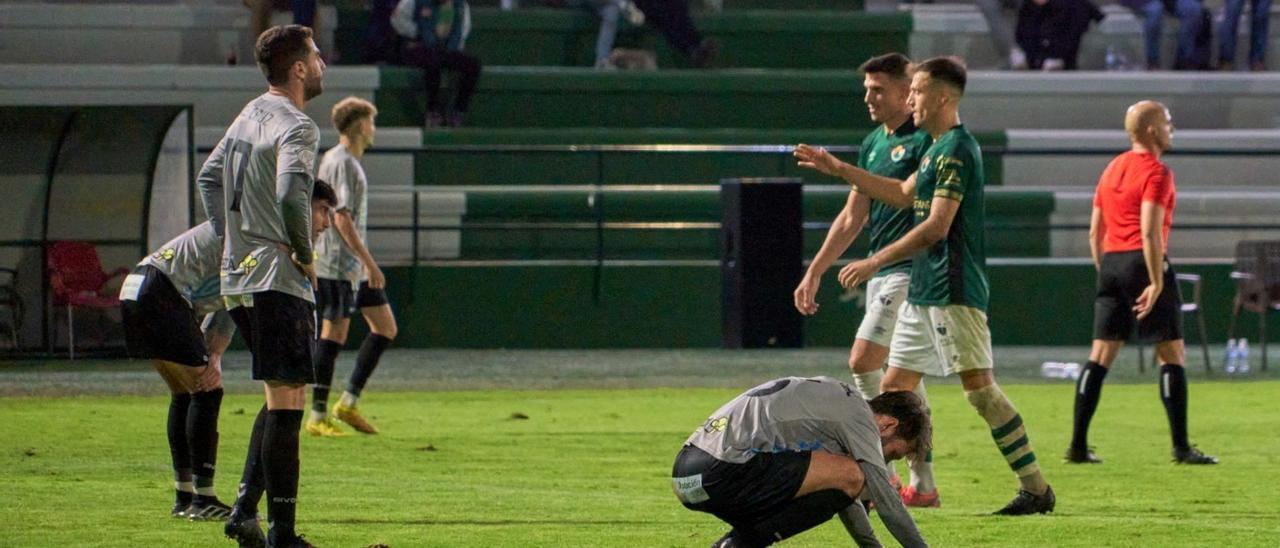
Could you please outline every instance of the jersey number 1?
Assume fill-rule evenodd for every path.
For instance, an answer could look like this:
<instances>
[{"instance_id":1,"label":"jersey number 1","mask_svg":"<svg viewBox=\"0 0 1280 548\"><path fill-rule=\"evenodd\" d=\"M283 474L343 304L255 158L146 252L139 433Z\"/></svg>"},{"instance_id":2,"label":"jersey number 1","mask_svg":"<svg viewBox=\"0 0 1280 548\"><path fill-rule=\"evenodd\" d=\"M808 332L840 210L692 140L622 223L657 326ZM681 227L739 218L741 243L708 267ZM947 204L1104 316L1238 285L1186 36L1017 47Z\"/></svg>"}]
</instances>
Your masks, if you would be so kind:
<instances>
[{"instance_id":1,"label":"jersey number 1","mask_svg":"<svg viewBox=\"0 0 1280 548\"><path fill-rule=\"evenodd\" d=\"M240 206L243 189L246 168L253 146L248 142L236 139L228 139L226 149L226 158L224 162L224 181L231 181L233 195L228 209L231 211L240 212Z\"/></svg>"}]
</instances>

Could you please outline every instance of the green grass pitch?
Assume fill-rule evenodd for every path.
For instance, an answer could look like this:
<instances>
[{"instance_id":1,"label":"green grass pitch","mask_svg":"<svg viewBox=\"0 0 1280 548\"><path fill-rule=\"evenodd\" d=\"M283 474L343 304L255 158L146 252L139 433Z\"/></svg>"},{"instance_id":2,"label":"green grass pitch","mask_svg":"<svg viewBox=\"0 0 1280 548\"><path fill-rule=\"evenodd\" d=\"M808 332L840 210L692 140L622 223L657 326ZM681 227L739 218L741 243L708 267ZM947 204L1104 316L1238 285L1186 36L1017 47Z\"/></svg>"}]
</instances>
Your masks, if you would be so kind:
<instances>
[{"instance_id":1,"label":"green grass pitch","mask_svg":"<svg viewBox=\"0 0 1280 548\"><path fill-rule=\"evenodd\" d=\"M384 434L324 440L303 435L298 529L319 546L627 546L705 546L727 530L717 519L682 509L668 488L671 462L683 439L714 409L756 380L786 373L787 368L743 366L743 371L694 388L633 386L520 390L387 391L420 385L394 381L415 368L439 372L454 357L459 362L532 362L531 371L545 379L544 363L573 361L559 354L478 354L401 356L367 396L363 406ZM1280 480L1280 449L1275 401L1280 381L1228 382L1192 378L1190 431L1193 443L1223 460L1217 467L1180 467L1169 462L1167 425L1152 376L1107 384L1091 440L1106 464L1068 467L1059 461L1070 434L1071 385L1014 378L1003 386L1023 415L1045 473L1058 495L1058 511L1048 516L1001 518L987 516L1015 494L1016 481L957 385L944 381L930 390L936 424L936 466L943 508L913 511L925 537L935 546L1275 546L1280 538L1280 504L1274 499ZM0 486L8 498L0 525L0 546L229 546L219 524L186 522L167 517L172 488L164 430L167 401L157 377L148 380L146 366L103 363L72 366L57 364L44 373L24 365L0 364L0 437ZM262 398L239 379L224 402L217 488L223 499L233 498L252 418ZM59 373L104 380L119 377L126 388L135 376L143 394L95 394L91 388L56 385ZM839 523L832 521L785 543L789 546L851 545ZM839 349L805 357L817 366L797 373L840 375ZM47 390L29 387L33 374L56 384ZM625 361L623 352L604 352L590 359ZM228 378L246 376L242 365L228 367ZM766 354L769 362L796 354ZM881 541L893 542L881 528Z\"/></svg>"}]
</instances>

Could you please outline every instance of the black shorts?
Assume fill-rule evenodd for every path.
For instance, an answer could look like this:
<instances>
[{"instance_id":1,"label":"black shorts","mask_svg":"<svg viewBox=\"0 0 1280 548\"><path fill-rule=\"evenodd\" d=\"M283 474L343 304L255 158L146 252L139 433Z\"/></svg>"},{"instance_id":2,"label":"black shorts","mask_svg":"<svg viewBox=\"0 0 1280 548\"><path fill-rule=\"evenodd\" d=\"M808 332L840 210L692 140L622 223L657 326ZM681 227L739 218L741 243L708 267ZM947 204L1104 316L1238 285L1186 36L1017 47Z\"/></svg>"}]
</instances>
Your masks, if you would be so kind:
<instances>
[{"instance_id":1,"label":"black shorts","mask_svg":"<svg viewBox=\"0 0 1280 548\"><path fill-rule=\"evenodd\" d=\"M1182 339L1181 300L1174 270L1166 258L1163 268L1163 289L1149 315L1141 321L1137 321L1133 308L1136 299L1150 283L1142 250L1103 254L1098 274L1094 321L1094 339L1119 341L1128 340L1136 322L1139 340L1145 342L1161 342Z\"/></svg>"},{"instance_id":2,"label":"black shorts","mask_svg":"<svg viewBox=\"0 0 1280 548\"><path fill-rule=\"evenodd\" d=\"M252 354L252 378L261 381L274 381L293 384L312 384L315 378L312 360L312 352L315 336L315 318L313 304L303 299L277 291L268 291L253 294L253 307L235 307L229 311Z\"/></svg>"},{"instance_id":3,"label":"black shorts","mask_svg":"<svg viewBox=\"0 0 1280 548\"><path fill-rule=\"evenodd\" d=\"M150 265L140 265L133 270L131 275L143 277L136 300L122 300L121 309L128 353L132 358L162 360L194 367L201 367L208 364L207 350L199 323L191 306L181 295L162 271Z\"/></svg>"},{"instance_id":4,"label":"black shorts","mask_svg":"<svg viewBox=\"0 0 1280 548\"><path fill-rule=\"evenodd\" d=\"M810 464L811 452L760 453L747 462L739 464L721 461L695 446L685 445L677 456L672 470L673 486L700 486L705 496L692 496L687 500L679 495L684 506L690 509L709 513L735 527L746 528L773 515L793 499L801 486Z\"/></svg>"},{"instance_id":5,"label":"black shorts","mask_svg":"<svg viewBox=\"0 0 1280 548\"><path fill-rule=\"evenodd\" d=\"M383 289L376 289L369 287L367 281L362 281L358 291L353 291L350 281L319 278L316 293L316 305L322 319L333 321L350 318L361 308L375 307L387 304L389 302Z\"/></svg>"}]
</instances>

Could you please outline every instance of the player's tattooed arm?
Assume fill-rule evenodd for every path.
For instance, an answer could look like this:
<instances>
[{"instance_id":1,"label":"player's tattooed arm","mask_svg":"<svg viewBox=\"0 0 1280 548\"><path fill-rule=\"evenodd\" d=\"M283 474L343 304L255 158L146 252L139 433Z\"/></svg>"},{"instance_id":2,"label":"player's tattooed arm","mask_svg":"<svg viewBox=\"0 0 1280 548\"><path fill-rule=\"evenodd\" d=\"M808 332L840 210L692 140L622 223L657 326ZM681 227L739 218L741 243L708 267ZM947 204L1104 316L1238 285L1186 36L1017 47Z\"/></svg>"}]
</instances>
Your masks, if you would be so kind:
<instances>
[{"instance_id":1,"label":"player's tattooed arm","mask_svg":"<svg viewBox=\"0 0 1280 548\"><path fill-rule=\"evenodd\" d=\"M898 492L890 483L886 471L878 466L860 462L860 467L864 475L865 480L863 493L875 502L876 510L885 526L899 543L907 548L928 547L903 503Z\"/></svg>"},{"instance_id":2,"label":"player's tattooed arm","mask_svg":"<svg viewBox=\"0 0 1280 548\"><path fill-rule=\"evenodd\" d=\"M856 544L861 548L882 548L881 544L876 537L868 516L861 502L856 501L836 514Z\"/></svg>"},{"instance_id":3,"label":"player's tattooed arm","mask_svg":"<svg viewBox=\"0 0 1280 548\"><path fill-rule=\"evenodd\" d=\"M311 240L311 198L314 182L310 175L298 172L287 172L279 175L277 186L284 220L285 232L295 259L299 264L310 265L314 258Z\"/></svg>"},{"instance_id":4,"label":"player's tattooed arm","mask_svg":"<svg viewBox=\"0 0 1280 548\"><path fill-rule=\"evenodd\" d=\"M225 199L223 185L223 180L225 149L225 141L219 143L203 165L197 177L197 181L207 217L219 237L224 236L225 220Z\"/></svg>"}]
</instances>

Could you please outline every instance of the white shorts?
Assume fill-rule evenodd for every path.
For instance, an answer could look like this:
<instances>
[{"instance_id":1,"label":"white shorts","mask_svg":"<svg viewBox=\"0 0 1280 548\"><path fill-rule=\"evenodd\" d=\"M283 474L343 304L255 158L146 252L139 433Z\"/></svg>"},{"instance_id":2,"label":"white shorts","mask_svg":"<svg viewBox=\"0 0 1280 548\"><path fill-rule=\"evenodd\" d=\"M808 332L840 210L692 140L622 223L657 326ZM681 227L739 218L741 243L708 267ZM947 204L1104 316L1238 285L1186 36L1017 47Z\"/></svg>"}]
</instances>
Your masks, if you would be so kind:
<instances>
[{"instance_id":1,"label":"white shorts","mask_svg":"<svg viewBox=\"0 0 1280 548\"><path fill-rule=\"evenodd\" d=\"M866 312L857 330L856 337L884 347L889 347L894 333L900 310L905 303L910 281L909 273L897 272L871 279L867 284L866 299Z\"/></svg>"},{"instance_id":2,"label":"white shorts","mask_svg":"<svg viewBox=\"0 0 1280 548\"><path fill-rule=\"evenodd\" d=\"M931 375L942 376L973 370L989 369L993 368L992 345L986 314L978 309L964 305L926 306L907 304L901 310L890 347L889 366Z\"/></svg>"}]
</instances>

